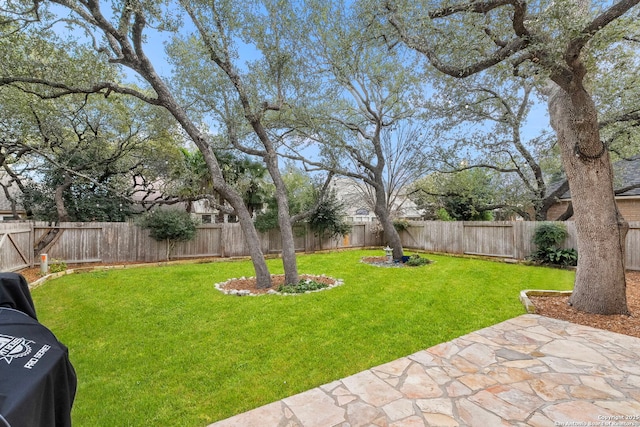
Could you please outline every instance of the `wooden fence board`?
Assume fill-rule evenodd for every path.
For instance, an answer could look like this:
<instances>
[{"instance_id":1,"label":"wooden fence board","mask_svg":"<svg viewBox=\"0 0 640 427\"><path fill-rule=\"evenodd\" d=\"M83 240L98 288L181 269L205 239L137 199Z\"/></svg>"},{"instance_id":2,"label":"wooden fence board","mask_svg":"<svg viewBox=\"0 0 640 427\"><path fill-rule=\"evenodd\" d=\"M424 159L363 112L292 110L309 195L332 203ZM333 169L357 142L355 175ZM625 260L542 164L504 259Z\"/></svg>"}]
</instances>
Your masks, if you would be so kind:
<instances>
[{"instance_id":1,"label":"wooden fence board","mask_svg":"<svg viewBox=\"0 0 640 427\"><path fill-rule=\"evenodd\" d=\"M221 256L221 251L222 225L206 225L198 227L196 236L193 240L185 242L181 242L177 244L172 254L175 258L200 257Z\"/></svg>"},{"instance_id":2,"label":"wooden fence board","mask_svg":"<svg viewBox=\"0 0 640 427\"><path fill-rule=\"evenodd\" d=\"M630 222L629 225L630 227L627 235L626 242L626 249L625 253L626 257L626 268L633 270L640 270L640 220L635 222Z\"/></svg>"},{"instance_id":3,"label":"wooden fence board","mask_svg":"<svg viewBox=\"0 0 640 427\"><path fill-rule=\"evenodd\" d=\"M20 223L10 224L6 227L0 228L0 271L13 271L32 266L33 262L32 239L32 232L31 228Z\"/></svg>"},{"instance_id":4,"label":"wooden fence board","mask_svg":"<svg viewBox=\"0 0 640 427\"><path fill-rule=\"evenodd\" d=\"M137 234L128 223L105 223L102 232L102 257L104 262L116 264L132 260L132 254L136 254L137 238Z\"/></svg>"},{"instance_id":5,"label":"wooden fence board","mask_svg":"<svg viewBox=\"0 0 640 427\"><path fill-rule=\"evenodd\" d=\"M524 259L535 250L535 246L532 242L533 234L534 236L535 226L540 223L529 221L514 221L513 224L514 246L514 257L517 259Z\"/></svg>"},{"instance_id":6,"label":"wooden fence board","mask_svg":"<svg viewBox=\"0 0 640 427\"><path fill-rule=\"evenodd\" d=\"M49 229L56 228L60 230L56 237L42 252L48 254L49 260L63 260L70 263L85 262L98 262L102 261L100 247L101 247L102 227L92 223L69 223L54 227L44 226L37 226L33 229L40 239Z\"/></svg>"},{"instance_id":7,"label":"wooden fence board","mask_svg":"<svg viewBox=\"0 0 640 427\"><path fill-rule=\"evenodd\" d=\"M350 232L348 236L349 237L348 246L351 247L363 247L367 246L367 238L366 234L368 230L367 229L366 224L353 224Z\"/></svg>"},{"instance_id":8,"label":"wooden fence board","mask_svg":"<svg viewBox=\"0 0 640 427\"><path fill-rule=\"evenodd\" d=\"M427 251L460 254L464 252L463 231L463 224L459 222L424 221L426 222L420 222L410 223L410 226L402 232L403 242L408 248L418 249Z\"/></svg>"},{"instance_id":9,"label":"wooden fence board","mask_svg":"<svg viewBox=\"0 0 640 427\"><path fill-rule=\"evenodd\" d=\"M500 222L463 222L463 230L464 254L482 255L511 258L515 257L514 232L512 223Z\"/></svg>"},{"instance_id":10,"label":"wooden fence board","mask_svg":"<svg viewBox=\"0 0 640 427\"><path fill-rule=\"evenodd\" d=\"M535 247L531 241L535 228L541 223L526 221L504 222L451 222L428 221L424 222L411 222L408 228L400 233L405 248L455 254L468 253L522 259L531 254ZM72 262L88 262L101 261L106 263L143 262L155 262L166 260L166 243L156 241L149 236L149 232L131 223L64 223L57 226L63 231L48 250L49 258ZM172 253L173 258L247 256L249 251L239 224L209 224L199 226L196 238L192 241L177 244ZM33 246L52 227L44 222L17 223L0 223L0 271L11 271L37 264L40 258L34 259ZM295 250L310 252L330 249L385 246L383 239L374 223L355 223L346 238L320 239L311 232L295 234ZM626 265L628 269L640 270L640 222L631 222L626 242ZM262 249L265 254L281 252L280 233L276 230L266 233L259 233ZM566 224L570 235L562 247L576 249L575 224L569 220Z\"/></svg>"}]
</instances>

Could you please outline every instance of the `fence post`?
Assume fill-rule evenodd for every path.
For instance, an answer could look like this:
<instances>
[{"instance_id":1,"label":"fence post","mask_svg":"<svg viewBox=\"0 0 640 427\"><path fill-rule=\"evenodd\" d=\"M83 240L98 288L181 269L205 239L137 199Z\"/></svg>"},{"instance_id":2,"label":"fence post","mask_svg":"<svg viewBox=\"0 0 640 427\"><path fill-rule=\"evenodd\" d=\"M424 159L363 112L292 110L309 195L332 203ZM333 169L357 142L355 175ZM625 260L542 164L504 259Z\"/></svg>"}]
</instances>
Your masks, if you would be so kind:
<instances>
[{"instance_id":1,"label":"fence post","mask_svg":"<svg viewBox=\"0 0 640 427\"><path fill-rule=\"evenodd\" d=\"M48 261L48 255L43 253L44 254L40 254L40 271L42 275L47 275L49 270Z\"/></svg>"},{"instance_id":2,"label":"fence post","mask_svg":"<svg viewBox=\"0 0 640 427\"><path fill-rule=\"evenodd\" d=\"M422 249L426 251L427 249L427 245L428 241L427 237L428 233L427 222L424 222L423 228L423 232L422 236L423 240L423 247Z\"/></svg>"}]
</instances>

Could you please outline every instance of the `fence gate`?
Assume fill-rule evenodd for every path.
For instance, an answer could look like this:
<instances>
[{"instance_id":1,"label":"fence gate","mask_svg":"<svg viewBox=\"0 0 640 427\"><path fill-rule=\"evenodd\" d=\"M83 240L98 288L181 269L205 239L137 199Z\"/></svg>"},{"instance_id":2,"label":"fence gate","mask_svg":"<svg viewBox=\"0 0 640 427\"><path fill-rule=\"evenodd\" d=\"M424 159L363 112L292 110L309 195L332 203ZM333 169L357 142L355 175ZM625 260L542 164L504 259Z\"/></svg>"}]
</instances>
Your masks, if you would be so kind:
<instances>
[{"instance_id":1,"label":"fence gate","mask_svg":"<svg viewBox=\"0 0 640 427\"><path fill-rule=\"evenodd\" d=\"M464 254L511 258L515 257L514 229L512 224L508 223L492 222L488 223L480 222L464 222L463 226Z\"/></svg>"},{"instance_id":2,"label":"fence gate","mask_svg":"<svg viewBox=\"0 0 640 427\"><path fill-rule=\"evenodd\" d=\"M0 271L13 271L33 266L32 243L32 229L28 226L21 226L23 227L12 229L0 230Z\"/></svg>"}]
</instances>

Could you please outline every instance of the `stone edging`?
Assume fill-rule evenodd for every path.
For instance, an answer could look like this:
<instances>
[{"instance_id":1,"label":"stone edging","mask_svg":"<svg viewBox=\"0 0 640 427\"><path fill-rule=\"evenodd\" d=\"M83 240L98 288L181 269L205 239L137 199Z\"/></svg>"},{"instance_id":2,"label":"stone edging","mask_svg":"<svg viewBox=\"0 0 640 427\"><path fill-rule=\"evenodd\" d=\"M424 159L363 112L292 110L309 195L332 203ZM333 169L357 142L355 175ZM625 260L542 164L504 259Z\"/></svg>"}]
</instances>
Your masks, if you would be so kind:
<instances>
[{"instance_id":1,"label":"stone edging","mask_svg":"<svg viewBox=\"0 0 640 427\"><path fill-rule=\"evenodd\" d=\"M198 263L198 261L163 261L165 262L132 264L121 264L107 265L92 267L80 267L49 274L29 283L29 289L33 290L50 280L70 274L118 269L139 268L157 266L165 266L177 264L192 263ZM242 296L259 296L264 294L254 294L247 290L225 290L220 287L233 280L237 280L237 278L232 278L224 282L215 284L216 289L226 294ZM312 291L306 291L305 293L318 292L331 289L344 284L343 279L332 278L335 282L325 288ZM281 293L271 289L265 294L272 294L288 296L296 296L301 294ZM323 274L319 277L329 277ZM245 277L240 278L245 280Z\"/></svg>"},{"instance_id":2,"label":"stone edging","mask_svg":"<svg viewBox=\"0 0 640 427\"><path fill-rule=\"evenodd\" d=\"M68 269L60 272L51 273L40 278L30 283L29 284L29 289L32 290L40 286L50 280L70 274L90 272L101 271L116 269L140 268L158 266L166 266L175 264L184 263L179 261L164 261L166 262L131 264L122 264L106 265L90 267L81 267Z\"/></svg>"},{"instance_id":3,"label":"stone edging","mask_svg":"<svg viewBox=\"0 0 640 427\"><path fill-rule=\"evenodd\" d=\"M283 293L279 292L274 289L269 289L266 293L258 294L253 293L248 290L224 289L224 286L235 280L244 280L248 278L244 277L232 278L224 282L216 283L214 286L217 290L227 295L246 296L276 295L289 296L296 296L328 290L344 284L343 279L330 278L334 280L334 283L324 288L310 291L306 291L303 293ZM323 274L317 277L328 277ZM252 279L256 277L251 277L248 279Z\"/></svg>"},{"instance_id":4,"label":"stone edging","mask_svg":"<svg viewBox=\"0 0 640 427\"><path fill-rule=\"evenodd\" d=\"M525 310L530 314L536 314L536 309L532 302L529 298L531 296L568 296L572 294L572 291L564 291L542 290L524 290L520 292L520 300L524 306Z\"/></svg>"}]
</instances>

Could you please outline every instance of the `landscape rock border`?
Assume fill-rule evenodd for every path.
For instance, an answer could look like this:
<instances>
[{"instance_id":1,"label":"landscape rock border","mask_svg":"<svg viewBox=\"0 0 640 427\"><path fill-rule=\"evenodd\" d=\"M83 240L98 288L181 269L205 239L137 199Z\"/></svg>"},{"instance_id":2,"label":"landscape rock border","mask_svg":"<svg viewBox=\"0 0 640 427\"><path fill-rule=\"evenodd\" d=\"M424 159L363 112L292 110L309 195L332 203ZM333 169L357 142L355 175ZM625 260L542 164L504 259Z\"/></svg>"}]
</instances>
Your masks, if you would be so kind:
<instances>
[{"instance_id":1,"label":"landscape rock border","mask_svg":"<svg viewBox=\"0 0 640 427\"><path fill-rule=\"evenodd\" d=\"M334 281L326 287L320 289L308 291L301 293L291 293L279 292L274 289L269 289L267 292L258 294L245 289L240 290L238 289L225 289L225 287L234 281L240 280L255 279L255 277L248 277L233 278L229 279L224 282L216 283L214 286L217 290L227 295L244 296L280 295L283 296L297 296L329 290L344 284L344 280L330 277L323 274L314 276L332 280Z\"/></svg>"},{"instance_id":2,"label":"landscape rock border","mask_svg":"<svg viewBox=\"0 0 640 427\"><path fill-rule=\"evenodd\" d=\"M140 263L124 264L120 264L102 265L82 267L69 268L60 272L50 273L34 281L29 283L29 289L32 290L42 285L48 281L56 278L71 274L81 273L96 272L110 270L120 269L141 268L157 266L165 266L181 264L185 264L187 262L179 261L165 261L161 262ZM196 263L204 263L202 262L193 262Z\"/></svg>"},{"instance_id":3,"label":"landscape rock border","mask_svg":"<svg viewBox=\"0 0 640 427\"><path fill-rule=\"evenodd\" d=\"M387 268L402 268L409 267L407 268L419 267L417 266L412 266L402 262L398 261L390 261L384 256L366 256L361 258L359 262L365 264L376 267ZM433 264L436 261L428 260L428 263L423 265Z\"/></svg>"},{"instance_id":4,"label":"landscape rock border","mask_svg":"<svg viewBox=\"0 0 640 427\"><path fill-rule=\"evenodd\" d=\"M536 308L532 301L530 300L529 296L538 297L543 297L566 296L570 296L572 293L572 291L565 291L543 290L522 290L520 293L520 300L524 306L525 310L530 314L536 314Z\"/></svg>"}]
</instances>

